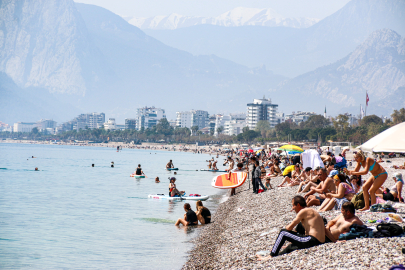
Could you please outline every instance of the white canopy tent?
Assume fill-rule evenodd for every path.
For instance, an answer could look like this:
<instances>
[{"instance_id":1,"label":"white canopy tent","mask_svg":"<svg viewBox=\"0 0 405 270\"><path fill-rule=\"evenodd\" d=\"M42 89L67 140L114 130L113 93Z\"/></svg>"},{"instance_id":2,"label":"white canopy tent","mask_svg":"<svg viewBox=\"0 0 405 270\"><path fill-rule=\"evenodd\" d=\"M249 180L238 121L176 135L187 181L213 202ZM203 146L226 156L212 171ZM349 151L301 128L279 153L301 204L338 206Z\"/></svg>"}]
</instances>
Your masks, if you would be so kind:
<instances>
[{"instance_id":1,"label":"white canopy tent","mask_svg":"<svg viewBox=\"0 0 405 270\"><path fill-rule=\"evenodd\" d=\"M366 142L360 146L356 147L365 152L394 152L398 153L405 152L405 121L392 127L377 135Z\"/></svg>"}]
</instances>

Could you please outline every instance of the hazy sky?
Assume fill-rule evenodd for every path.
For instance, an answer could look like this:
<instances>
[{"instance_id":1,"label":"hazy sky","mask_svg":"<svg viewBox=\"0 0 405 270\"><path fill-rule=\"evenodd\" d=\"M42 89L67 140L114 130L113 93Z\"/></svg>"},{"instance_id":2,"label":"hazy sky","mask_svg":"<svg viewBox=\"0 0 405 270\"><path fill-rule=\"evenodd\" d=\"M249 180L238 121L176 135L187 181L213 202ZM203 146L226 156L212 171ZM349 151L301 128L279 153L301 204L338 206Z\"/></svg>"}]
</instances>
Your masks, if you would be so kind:
<instances>
[{"instance_id":1,"label":"hazy sky","mask_svg":"<svg viewBox=\"0 0 405 270\"><path fill-rule=\"evenodd\" d=\"M217 16L236 7L265 8L270 8L274 10L279 14L285 17L309 17L322 19L330 15L344 6L349 0L74 0L77 2L97 5L105 8L117 14L126 16L149 17L159 15L168 15L172 13L176 13L183 15L213 17Z\"/></svg>"}]
</instances>

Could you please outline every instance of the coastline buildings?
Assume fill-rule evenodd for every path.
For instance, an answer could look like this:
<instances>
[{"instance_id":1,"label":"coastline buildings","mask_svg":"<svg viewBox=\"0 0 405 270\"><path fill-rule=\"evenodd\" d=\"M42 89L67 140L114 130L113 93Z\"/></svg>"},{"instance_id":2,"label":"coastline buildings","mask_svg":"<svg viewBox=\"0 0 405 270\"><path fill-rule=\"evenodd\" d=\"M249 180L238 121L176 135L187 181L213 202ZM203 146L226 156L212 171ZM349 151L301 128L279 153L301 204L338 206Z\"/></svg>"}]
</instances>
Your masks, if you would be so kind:
<instances>
[{"instance_id":1,"label":"coastline buildings","mask_svg":"<svg viewBox=\"0 0 405 270\"><path fill-rule=\"evenodd\" d=\"M141 130L142 128L146 129L151 128L156 125L159 120L163 118L166 118L165 110L160 108L150 107L144 107L142 108L138 108L137 111L137 115L136 128L137 130Z\"/></svg>"},{"instance_id":2,"label":"coastline buildings","mask_svg":"<svg viewBox=\"0 0 405 270\"><path fill-rule=\"evenodd\" d=\"M278 124L276 115L277 113L278 105L271 103L271 99L266 99L264 96L263 99L254 99L253 103L247 103L247 115L246 119L248 128L252 130L256 129L256 124L260 121L269 121L270 127L274 128Z\"/></svg>"},{"instance_id":3,"label":"coastline buildings","mask_svg":"<svg viewBox=\"0 0 405 270\"><path fill-rule=\"evenodd\" d=\"M60 132L67 131L84 129L88 128L91 129L103 127L105 122L105 114L103 113L98 113L94 112L96 113L81 114L75 118L70 121L63 123L58 127L56 128L56 132Z\"/></svg>"},{"instance_id":4,"label":"coastline buildings","mask_svg":"<svg viewBox=\"0 0 405 270\"><path fill-rule=\"evenodd\" d=\"M34 122L16 122L18 123L14 123L13 130L13 132L28 132L28 133L32 131L35 126L36 128L36 123Z\"/></svg>"},{"instance_id":5,"label":"coastline buildings","mask_svg":"<svg viewBox=\"0 0 405 270\"><path fill-rule=\"evenodd\" d=\"M48 132L52 134L54 134L57 122L47 119L41 119L40 121L34 122L20 122L14 123L13 128L13 132L30 132L35 128L37 128L39 132Z\"/></svg>"},{"instance_id":6,"label":"coastline buildings","mask_svg":"<svg viewBox=\"0 0 405 270\"><path fill-rule=\"evenodd\" d=\"M317 115L315 112L304 112L298 111L296 112L292 112L292 114L285 115L285 122L287 122L299 124L299 123L307 121L310 116Z\"/></svg>"},{"instance_id":7,"label":"coastline buildings","mask_svg":"<svg viewBox=\"0 0 405 270\"><path fill-rule=\"evenodd\" d=\"M198 126L199 130L203 129L208 126L209 122L209 115L207 111L199 110L193 110L189 111L181 112L176 112L176 126L184 128L185 127L190 128L193 126Z\"/></svg>"},{"instance_id":8,"label":"coastline buildings","mask_svg":"<svg viewBox=\"0 0 405 270\"><path fill-rule=\"evenodd\" d=\"M246 114L244 113L238 113L240 114L236 114L222 115L220 114L216 115L215 127L214 132L214 136L219 136L218 129L223 126L223 132L222 130L221 134L232 136L233 135L237 135L243 132L243 128L247 126L246 119Z\"/></svg>"},{"instance_id":9,"label":"coastline buildings","mask_svg":"<svg viewBox=\"0 0 405 270\"><path fill-rule=\"evenodd\" d=\"M125 121L125 129L130 129L135 130L136 128L136 119L134 118L126 118Z\"/></svg>"}]
</instances>

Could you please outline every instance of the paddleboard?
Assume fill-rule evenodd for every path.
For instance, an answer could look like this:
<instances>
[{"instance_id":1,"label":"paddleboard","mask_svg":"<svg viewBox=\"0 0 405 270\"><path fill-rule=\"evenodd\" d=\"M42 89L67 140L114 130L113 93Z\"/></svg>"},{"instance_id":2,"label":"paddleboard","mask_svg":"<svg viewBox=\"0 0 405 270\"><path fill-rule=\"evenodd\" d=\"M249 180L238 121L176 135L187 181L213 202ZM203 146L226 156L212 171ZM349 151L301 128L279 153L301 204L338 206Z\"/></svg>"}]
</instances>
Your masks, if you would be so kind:
<instances>
[{"instance_id":1,"label":"paddleboard","mask_svg":"<svg viewBox=\"0 0 405 270\"><path fill-rule=\"evenodd\" d=\"M247 178L247 173L245 172L233 172L235 173L231 173L230 181L226 178L230 175L228 173L226 174L222 174L213 178L211 183L213 187L221 189L225 189L234 188L241 186L245 181Z\"/></svg>"},{"instance_id":2,"label":"paddleboard","mask_svg":"<svg viewBox=\"0 0 405 270\"><path fill-rule=\"evenodd\" d=\"M178 168L167 168L168 171L178 170Z\"/></svg>"},{"instance_id":3,"label":"paddleboard","mask_svg":"<svg viewBox=\"0 0 405 270\"><path fill-rule=\"evenodd\" d=\"M168 195L160 194L149 194L148 197L149 198L153 199L168 200L174 201L189 200L197 201L198 200L204 201L208 199L209 197L208 195L192 196L173 197L169 197Z\"/></svg>"},{"instance_id":4,"label":"paddleboard","mask_svg":"<svg viewBox=\"0 0 405 270\"><path fill-rule=\"evenodd\" d=\"M205 169L200 169L200 171L204 171L217 172L227 172L225 171L219 170Z\"/></svg>"},{"instance_id":5,"label":"paddleboard","mask_svg":"<svg viewBox=\"0 0 405 270\"><path fill-rule=\"evenodd\" d=\"M147 176L143 175L139 175L131 174L130 177L139 178L144 178Z\"/></svg>"}]
</instances>

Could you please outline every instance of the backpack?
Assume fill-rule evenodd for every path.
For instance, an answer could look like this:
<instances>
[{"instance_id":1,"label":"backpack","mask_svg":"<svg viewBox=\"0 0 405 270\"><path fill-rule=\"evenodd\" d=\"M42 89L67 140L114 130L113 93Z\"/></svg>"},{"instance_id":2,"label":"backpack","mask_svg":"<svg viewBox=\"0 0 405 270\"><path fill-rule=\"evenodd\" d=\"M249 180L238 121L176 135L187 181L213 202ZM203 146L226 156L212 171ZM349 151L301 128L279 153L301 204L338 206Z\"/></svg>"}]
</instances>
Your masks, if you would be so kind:
<instances>
[{"instance_id":1,"label":"backpack","mask_svg":"<svg viewBox=\"0 0 405 270\"><path fill-rule=\"evenodd\" d=\"M391 223L387 223L385 224L381 224L377 225L377 231L383 233L388 237L398 236L404 233L404 231L402 227L396 224Z\"/></svg>"},{"instance_id":2,"label":"backpack","mask_svg":"<svg viewBox=\"0 0 405 270\"><path fill-rule=\"evenodd\" d=\"M352 200L351 201L353 204L356 210L357 209L361 209L365 207L365 204L363 195L363 191L361 191L361 192L353 196Z\"/></svg>"}]
</instances>

